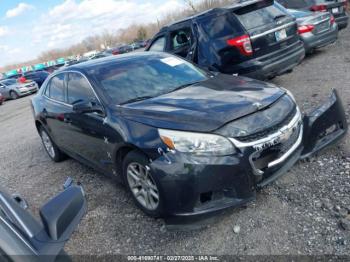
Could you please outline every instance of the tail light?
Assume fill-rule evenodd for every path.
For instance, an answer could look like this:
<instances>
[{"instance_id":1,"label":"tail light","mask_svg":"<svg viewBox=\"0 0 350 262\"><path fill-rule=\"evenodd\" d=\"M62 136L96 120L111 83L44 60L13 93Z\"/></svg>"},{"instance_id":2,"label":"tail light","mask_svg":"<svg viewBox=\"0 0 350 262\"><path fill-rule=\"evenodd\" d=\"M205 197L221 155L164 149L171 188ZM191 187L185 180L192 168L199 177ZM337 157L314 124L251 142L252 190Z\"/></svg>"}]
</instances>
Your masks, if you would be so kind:
<instances>
[{"instance_id":1,"label":"tail light","mask_svg":"<svg viewBox=\"0 0 350 262\"><path fill-rule=\"evenodd\" d=\"M331 15L330 20L331 25L333 25L335 23L335 19L333 15Z\"/></svg>"},{"instance_id":2,"label":"tail light","mask_svg":"<svg viewBox=\"0 0 350 262\"><path fill-rule=\"evenodd\" d=\"M322 5L323 4L319 5L313 5L310 9L311 11L315 11L326 12L327 10L327 9L326 5Z\"/></svg>"},{"instance_id":3,"label":"tail light","mask_svg":"<svg viewBox=\"0 0 350 262\"><path fill-rule=\"evenodd\" d=\"M241 54L246 55L244 56L249 56L253 54L253 51L251 41L249 36L248 35L244 35L232 39L228 39L226 43L230 46L237 47Z\"/></svg>"},{"instance_id":4,"label":"tail light","mask_svg":"<svg viewBox=\"0 0 350 262\"><path fill-rule=\"evenodd\" d=\"M314 29L314 25L302 25L298 27L298 33L301 34L307 33L312 31Z\"/></svg>"},{"instance_id":5,"label":"tail light","mask_svg":"<svg viewBox=\"0 0 350 262\"><path fill-rule=\"evenodd\" d=\"M349 2L346 0L343 2L345 10L348 10L349 6Z\"/></svg>"}]
</instances>

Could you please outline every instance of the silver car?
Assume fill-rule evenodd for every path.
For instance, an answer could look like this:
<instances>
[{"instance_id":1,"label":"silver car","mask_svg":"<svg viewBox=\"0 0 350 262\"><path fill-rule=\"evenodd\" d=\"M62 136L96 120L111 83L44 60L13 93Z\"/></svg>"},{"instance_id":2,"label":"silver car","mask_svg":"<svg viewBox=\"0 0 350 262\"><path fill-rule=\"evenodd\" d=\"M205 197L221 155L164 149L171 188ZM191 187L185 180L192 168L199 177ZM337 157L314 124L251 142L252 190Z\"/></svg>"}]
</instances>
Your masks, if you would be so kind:
<instances>
[{"instance_id":1,"label":"silver car","mask_svg":"<svg viewBox=\"0 0 350 262\"><path fill-rule=\"evenodd\" d=\"M0 92L4 97L6 99L16 99L23 96L35 93L39 90L37 83L33 81L28 81L24 83L20 83L15 79L7 79L5 80L1 80L0 83Z\"/></svg>"},{"instance_id":2,"label":"silver car","mask_svg":"<svg viewBox=\"0 0 350 262\"><path fill-rule=\"evenodd\" d=\"M304 44L305 50L307 54L312 53L316 49L326 46L333 43L337 41L338 35L338 28L337 24L333 15L327 12L315 12L305 11L290 9L286 9L275 1L275 5L282 9L286 10L291 15L295 17L298 25L298 31L299 35Z\"/></svg>"}]
</instances>

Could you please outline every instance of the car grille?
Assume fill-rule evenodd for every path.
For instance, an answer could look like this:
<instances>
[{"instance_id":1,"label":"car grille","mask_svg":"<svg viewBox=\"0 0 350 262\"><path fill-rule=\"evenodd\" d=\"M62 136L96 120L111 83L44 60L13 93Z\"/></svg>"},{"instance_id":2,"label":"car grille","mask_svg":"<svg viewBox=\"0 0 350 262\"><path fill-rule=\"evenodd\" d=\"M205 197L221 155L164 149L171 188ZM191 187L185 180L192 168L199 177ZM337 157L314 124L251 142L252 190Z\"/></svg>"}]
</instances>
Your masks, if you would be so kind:
<instances>
[{"instance_id":1,"label":"car grille","mask_svg":"<svg viewBox=\"0 0 350 262\"><path fill-rule=\"evenodd\" d=\"M300 121L297 126L293 129L293 133L291 135L288 139L284 141L264 149L264 150L257 152L252 159L253 164L255 169L262 170L260 171L265 171L268 167L269 163L275 160L280 158L290 150L298 140L302 127L302 125Z\"/></svg>"},{"instance_id":2,"label":"car grille","mask_svg":"<svg viewBox=\"0 0 350 262\"><path fill-rule=\"evenodd\" d=\"M286 118L285 118L279 123L270 128L247 136L237 137L236 139L241 142L251 142L267 137L267 136L276 132L281 128L286 125L292 120L295 115L297 111L297 107L293 107L295 108L288 114Z\"/></svg>"}]
</instances>

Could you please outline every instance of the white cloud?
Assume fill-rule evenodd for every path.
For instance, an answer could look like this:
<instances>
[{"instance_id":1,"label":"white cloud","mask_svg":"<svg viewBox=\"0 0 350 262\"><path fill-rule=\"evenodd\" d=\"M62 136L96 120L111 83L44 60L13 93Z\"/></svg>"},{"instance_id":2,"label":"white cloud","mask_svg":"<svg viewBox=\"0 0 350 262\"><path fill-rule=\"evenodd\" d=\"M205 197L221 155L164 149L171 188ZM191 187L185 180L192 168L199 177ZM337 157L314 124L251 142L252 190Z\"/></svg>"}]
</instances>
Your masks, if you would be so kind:
<instances>
[{"instance_id":1,"label":"white cloud","mask_svg":"<svg viewBox=\"0 0 350 262\"><path fill-rule=\"evenodd\" d=\"M0 45L0 51L8 51L9 49L10 48L6 45Z\"/></svg>"},{"instance_id":2,"label":"white cloud","mask_svg":"<svg viewBox=\"0 0 350 262\"><path fill-rule=\"evenodd\" d=\"M6 18L10 18L18 16L22 14L27 11L33 10L34 8L34 6L24 3L19 3L15 8L11 9L6 12Z\"/></svg>"},{"instance_id":3,"label":"white cloud","mask_svg":"<svg viewBox=\"0 0 350 262\"><path fill-rule=\"evenodd\" d=\"M4 26L0 26L0 37L3 36L7 35L9 32L8 28Z\"/></svg>"},{"instance_id":4,"label":"white cloud","mask_svg":"<svg viewBox=\"0 0 350 262\"><path fill-rule=\"evenodd\" d=\"M155 22L171 11L180 9L184 7L183 1L179 0L174 0L164 1L157 4L151 1L145 1L141 4L134 0L85 0L81 1L73 0L65 0L63 3L52 8L33 29L33 34L35 37L34 42L38 44L45 44L50 48L58 48L65 47L78 42L88 36L99 34L107 30L113 32L133 24L146 24L150 22Z\"/></svg>"}]
</instances>

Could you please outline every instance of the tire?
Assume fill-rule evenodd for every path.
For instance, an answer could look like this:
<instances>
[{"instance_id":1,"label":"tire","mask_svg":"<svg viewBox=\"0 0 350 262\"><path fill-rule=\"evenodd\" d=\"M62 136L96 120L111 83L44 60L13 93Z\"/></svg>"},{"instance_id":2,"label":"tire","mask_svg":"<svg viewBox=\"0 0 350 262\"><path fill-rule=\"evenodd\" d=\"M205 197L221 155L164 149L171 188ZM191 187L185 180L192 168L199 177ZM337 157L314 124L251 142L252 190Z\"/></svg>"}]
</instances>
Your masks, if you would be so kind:
<instances>
[{"instance_id":1,"label":"tire","mask_svg":"<svg viewBox=\"0 0 350 262\"><path fill-rule=\"evenodd\" d=\"M19 97L17 93L14 91L10 91L10 93L9 93L12 100L14 100L18 98Z\"/></svg>"},{"instance_id":2,"label":"tire","mask_svg":"<svg viewBox=\"0 0 350 262\"><path fill-rule=\"evenodd\" d=\"M41 127L39 131L39 134L41 138L45 150L51 159L55 162L60 162L66 158L66 155L62 152L61 151L52 140L47 131L42 127Z\"/></svg>"},{"instance_id":3,"label":"tire","mask_svg":"<svg viewBox=\"0 0 350 262\"><path fill-rule=\"evenodd\" d=\"M163 200L161 187L156 178L153 174L152 175L147 167L149 163L148 158L143 154L135 150L128 153L123 161L123 177L125 184L133 199L135 203L143 212L149 216L157 218L163 216ZM135 175L137 170L139 172L139 176ZM137 183L135 178L140 179ZM142 169L143 167L143 171L140 171Z\"/></svg>"}]
</instances>

